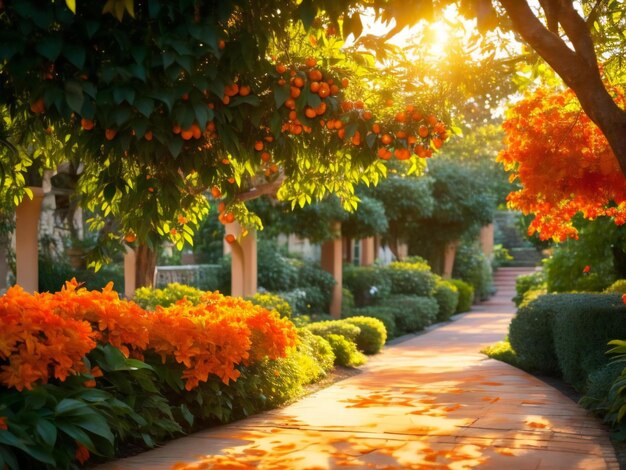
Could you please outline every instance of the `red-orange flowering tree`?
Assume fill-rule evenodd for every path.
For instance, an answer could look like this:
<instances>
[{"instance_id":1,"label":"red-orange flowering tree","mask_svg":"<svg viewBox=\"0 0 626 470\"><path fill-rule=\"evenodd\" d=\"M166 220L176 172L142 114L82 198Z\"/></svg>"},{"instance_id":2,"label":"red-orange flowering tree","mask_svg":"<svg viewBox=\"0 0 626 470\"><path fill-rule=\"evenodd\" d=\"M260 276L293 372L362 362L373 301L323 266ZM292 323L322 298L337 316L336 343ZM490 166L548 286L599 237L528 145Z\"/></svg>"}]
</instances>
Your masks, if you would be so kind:
<instances>
[{"instance_id":1,"label":"red-orange flowering tree","mask_svg":"<svg viewBox=\"0 0 626 470\"><path fill-rule=\"evenodd\" d=\"M512 173L511 178L519 180L523 188L509 195L508 200L511 207L536 216L529 226L529 233L538 232L541 238L562 241L568 237L577 237L577 231L571 220L578 213L591 220L602 215L612 217L617 225L626 222L626 179L620 170L619 164L605 136L585 113L571 90L556 92L544 89L539 89L512 107L504 124L506 149L501 152L498 159ZM615 102L624 108L624 95L621 89L613 87L611 91Z\"/></svg>"}]
</instances>

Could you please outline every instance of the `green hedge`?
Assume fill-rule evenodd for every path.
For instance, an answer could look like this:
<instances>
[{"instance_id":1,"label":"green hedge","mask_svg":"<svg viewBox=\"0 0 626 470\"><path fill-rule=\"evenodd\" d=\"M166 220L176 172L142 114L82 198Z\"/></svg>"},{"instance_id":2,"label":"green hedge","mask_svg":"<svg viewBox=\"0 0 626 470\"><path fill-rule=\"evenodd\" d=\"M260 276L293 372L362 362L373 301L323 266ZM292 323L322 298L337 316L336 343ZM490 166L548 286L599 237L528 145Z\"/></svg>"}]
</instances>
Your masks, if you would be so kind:
<instances>
[{"instance_id":1,"label":"green hedge","mask_svg":"<svg viewBox=\"0 0 626 470\"><path fill-rule=\"evenodd\" d=\"M186 285L178 283L172 283L161 289L156 289L148 287L143 287L136 290L134 294L133 300L143 308L149 310L154 310L156 306L167 307L185 298L192 303L196 304L200 302L200 298L204 292L196 288Z\"/></svg>"},{"instance_id":2,"label":"green hedge","mask_svg":"<svg viewBox=\"0 0 626 470\"><path fill-rule=\"evenodd\" d=\"M342 320L328 320L309 324L304 327L314 334L326 338L331 334L339 335L344 337L349 341L356 343L356 340L360 333L360 328L353 324L348 323Z\"/></svg>"},{"instance_id":3,"label":"green hedge","mask_svg":"<svg viewBox=\"0 0 626 470\"><path fill-rule=\"evenodd\" d=\"M403 295L395 295L385 299L384 304L387 309L393 313L396 324L396 332L399 334L415 332L421 330L430 325L436 320L438 309L438 305L435 299L428 297L423 297Z\"/></svg>"},{"instance_id":4,"label":"green hedge","mask_svg":"<svg viewBox=\"0 0 626 470\"><path fill-rule=\"evenodd\" d=\"M556 297L555 302L557 306L553 322L553 328L554 346L560 369L564 379L579 390L584 390L588 375L604 366L610 361L606 353L609 348L606 344L611 340L617 338L626 338L626 306L618 294L563 294Z\"/></svg>"},{"instance_id":5,"label":"green hedge","mask_svg":"<svg viewBox=\"0 0 626 470\"><path fill-rule=\"evenodd\" d=\"M288 301L278 294L269 292L261 293L257 292L254 296L246 298L253 304L261 306L269 310L276 310L282 318L291 318L292 314L292 308Z\"/></svg>"},{"instance_id":6,"label":"green hedge","mask_svg":"<svg viewBox=\"0 0 626 470\"><path fill-rule=\"evenodd\" d=\"M369 355L376 354L381 350L387 339L387 332L384 323L377 318L361 316L357 316L355 317L346 318L342 321L357 326L360 330L360 332L356 339L357 348L364 353Z\"/></svg>"},{"instance_id":7,"label":"green hedge","mask_svg":"<svg viewBox=\"0 0 626 470\"><path fill-rule=\"evenodd\" d=\"M473 304L474 300L474 287L470 284L462 280L458 279L451 279L447 281L451 283L456 287L458 291L459 295L458 301L455 313L459 313L466 312L470 310Z\"/></svg>"},{"instance_id":8,"label":"green hedge","mask_svg":"<svg viewBox=\"0 0 626 470\"><path fill-rule=\"evenodd\" d=\"M326 339L332 348L333 352L335 355L335 364L346 367L355 367L364 364L366 360L365 356L360 352L359 352L355 343L348 340L343 335L333 334L329 334L325 339Z\"/></svg>"},{"instance_id":9,"label":"green hedge","mask_svg":"<svg viewBox=\"0 0 626 470\"><path fill-rule=\"evenodd\" d=\"M391 294L422 296L426 297L431 296L435 288L436 282L436 276L430 271L430 267L425 263L393 262L387 268L389 278L391 282Z\"/></svg>"},{"instance_id":10,"label":"green hedge","mask_svg":"<svg viewBox=\"0 0 626 470\"><path fill-rule=\"evenodd\" d=\"M376 266L361 266L345 265L343 271L343 285L352 292L356 307L365 307L376 303L389 296L391 292L391 283L387 269Z\"/></svg>"},{"instance_id":11,"label":"green hedge","mask_svg":"<svg viewBox=\"0 0 626 470\"><path fill-rule=\"evenodd\" d=\"M459 291L455 284L447 280L439 279L438 278L433 295L439 307L436 319L439 322L448 320L455 313L459 299Z\"/></svg>"},{"instance_id":12,"label":"green hedge","mask_svg":"<svg viewBox=\"0 0 626 470\"><path fill-rule=\"evenodd\" d=\"M362 308L354 309L349 316L359 316L375 318L381 321L384 325L388 338L392 338L396 336L396 323L394 313L395 309L381 305L375 305Z\"/></svg>"},{"instance_id":13,"label":"green hedge","mask_svg":"<svg viewBox=\"0 0 626 470\"><path fill-rule=\"evenodd\" d=\"M517 355L520 366L527 370L551 374L556 374L559 370L558 363L555 351L552 330L552 318L561 306L557 295L543 295L519 309L516 315L512 320L509 329L509 339L512 346Z\"/></svg>"},{"instance_id":14,"label":"green hedge","mask_svg":"<svg viewBox=\"0 0 626 470\"><path fill-rule=\"evenodd\" d=\"M545 275L542 270L537 272L525 275L521 275L516 278L516 283L515 287L516 291L516 296L512 299L517 307L524 301L525 294L530 291L534 291L542 289L545 289L546 285Z\"/></svg>"}]
</instances>

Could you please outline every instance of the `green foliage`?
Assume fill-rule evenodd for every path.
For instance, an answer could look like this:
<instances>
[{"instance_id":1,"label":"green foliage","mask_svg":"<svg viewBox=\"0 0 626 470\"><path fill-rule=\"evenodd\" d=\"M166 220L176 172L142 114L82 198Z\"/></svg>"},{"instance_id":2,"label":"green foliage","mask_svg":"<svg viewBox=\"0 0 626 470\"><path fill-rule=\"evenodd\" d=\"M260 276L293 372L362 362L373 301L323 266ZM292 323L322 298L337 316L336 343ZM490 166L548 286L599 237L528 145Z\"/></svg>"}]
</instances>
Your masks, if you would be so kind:
<instances>
[{"instance_id":1,"label":"green foliage","mask_svg":"<svg viewBox=\"0 0 626 470\"><path fill-rule=\"evenodd\" d=\"M516 283L515 287L516 291L516 295L513 299L516 306L520 306L523 300L525 295L528 291L540 289L545 289L546 285L545 276L543 271L537 271L530 274L518 276L516 279Z\"/></svg>"},{"instance_id":2,"label":"green foliage","mask_svg":"<svg viewBox=\"0 0 626 470\"><path fill-rule=\"evenodd\" d=\"M306 311L312 313L320 313L329 311L333 288L336 282L331 274L321 269L319 266L310 264L303 264L298 271L296 284L298 288L305 292Z\"/></svg>"},{"instance_id":3,"label":"green foliage","mask_svg":"<svg viewBox=\"0 0 626 470\"><path fill-rule=\"evenodd\" d=\"M611 364L621 369L621 372L612 384L608 394L607 403L607 412L604 420L616 428L620 428L616 436L621 441L626 440L626 424L623 419L626 414L626 368L622 367L626 359L626 341L622 340L613 340L609 343L612 347L609 353L614 354Z\"/></svg>"},{"instance_id":4,"label":"green foliage","mask_svg":"<svg viewBox=\"0 0 626 470\"><path fill-rule=\"evenodd\" d=\"M387 339L392 338L396 336L396 322L394 314L395 310L392 308L385 305L374 305L356 309L351 314L352 316L363 317L371 317L380 320L383 324L387 333Z\"/></svg>"},{"instance_id":5,"label":"green foliage","mask_svg":"<svg viewBox=\"0 0 626 470\"><path fill-rule=\"evenodd\" d=\"M330 334L340 335L346 338L348 341L355 342L360 333L359 327L343 320L328 320L309 324L305 328L314 334L325 338Z\"/></svg>"},{"instance_id":6,"label":"green foliage","mask_svg":"<svg viewBox=\"0 0 626 470\"><path fill-rule=\"evenodd\" d=\"M157 306L166 307L171 305L180 300L185 299L194 304L200 303L200 298L203 294L203 291L193 287L178 283L171 283L162 289L155 289L147 287L143 287L136 290L134 296L133 300L143 308L149 310L154 310Z\"/></svg>"},{"instance_id":7,"label":"green foliage","mask_svg":"<svg viewBox=\"0 0 626 470\"><path fill-rule=\"evenodd\" d=\"M258 250L257 254L258 264L258 285L271 292L286 291L290 290L296 287L299 274L298 269L290 260L289 258L282 254L275 242L267 240L263 240L258 242Z\"/></svg>"},{"instance_id":8,"label":"green foliage","mask_svg":"<svg viewBox=\"0 0 626 470\"><path fill-rule=\"evenodd\" d=\"M354 317L345 318L343 321L356 326L360 329L360 332L356 338L356 344L358 349L367 355L376 354L381 350L387 339L387 332L384 323L380 320L372 317L356 316Z\"/></svg>"},{"instance_id":9,"label":"green foliage","mask_svg":"<svg viewBox=\"0 0 626 470\"><path fill-rule=\"evenodd\" d=\"M391 283L388 270L378 266L362 266L344 265L342 281L344 286L350 290L354 296L355 303L357 307L362 307L376 303L385 298L391 293Z\"/></svg>"},{"instance_id":10,"label":"green foliage","mask_svg":"<svg viewBox=\"0 0 626 470\"><path fill-rule=\"evenodd\" d=\"M393 312L396 324L396 334L410 333L422 330L433 323L436 319L439 306L434 298L403 295L393 295L383 301L385 308Z\"/></svg>"},{"instance_id":11,"label":"green foliage","mask_svg":"<svg viewBox=\"0 0 626 470\"><path fill-rule=\"evenodd\" d=\"M492 268L496 269L498 267L507 265L514 260L513 256L509 253L508 249L501 244L495 244L493 250Z\"/></svg>"},{"instance_id":12,"label":"green foliage","mask_svg":"<svg viewBox=\"0 0 626 470\"><path fill-rule=\"evenodd\" d=\"M264 293L257 293L253 296L246 299L250 301L254 304L261 306L267 309L277 311L282 318L291 318L292 314L292 309L290 304L282 297L278 294L268 292Z\"/></svg>"},{"instance_id":13,"label":"green foliage","mask_svg":"<svg viewBox=\"0 0 626 470\"><path fill-rule=\"evenodd\" d=\"M355 343L348 340L343 335L333 334L329 334L325 339L328 341L335 355L335 364L346 367L356 367L365 363L366 361L366 357L362 353L358 351Z\"/></svg>"},{"instance_id":14,"label":"green foliage","mask_svg":"<svg viewBox=\"0 0 626 470\"><path fill-rule=\"evenodd\" d=\"M351 291L344 287L343 286L342 292L341 314L343 317L350 316L351 312L355 309L355 302L354 297Z\"/></svg>"},{"instance_id":15,"label":"green foliage","mask_svg":"<svg viewBox=\"0 0 626 470\"><path fill-rule=\"evenodd\" d=\"M606 422L614 426L618 425L617 415L612 415L609 411L613 406L613 396L610 398L612 386L619 378L624 369L624 365L618 362L609 362L609 363L590 373L587 379L585 394L580 400L580 404L586 408L591 410L598 414L604 416Z\"/></svg>"},{"instance_id":16,"label":"green foliage","mask_svg":"<svg viewBox=\"0 0 626 470\"><path fill-rule=\"evenodd\" d=\"M105 287L109 282L113 282L116 290L123 290L124 283L123 270L121 264L113 264L105 266L96 273L92 269L78 268L73 268L65 258L55 258L45 255L39 257L39 277L38 292L57 292L64 286L65 282L75 278L89 289L94 290L99 290Z\"/></svg>"},{"instance_id":17,"label":"green foliage","mask_svg":"<svg viewBox=\"0 0 626 470\"><path fill-rule=\"evenodd\" d=\"M313 365L308 369L311 370L309 383L314 382L322 378L333 369L335 357L332 349L329 343L324 338L313 333L305 328L299 328L298 333L301 342L298 345L298 350L302 352L308 358L315 361L315 367Z\"/></svg>"},{"instance_id":18,"label":"green foliage","mask_svg":"<svg viewBox=\"0 0 626 470\"><path fill-rule=\"evenodd\" d=\"M507 340L498 342L485 348L481 352L491 358L507 363L516 367L521 368L517 355L516 351L512 347L508 339Z\"/></svg>"},{"instance_id":19,"label":"green foliage","mask_svg":"<svg viewBox=\"0 0 626 470\"><path fill-rule=\"evenodd\" d=\"M435 289L433 295L439 307L436 319L436 321L447 321L456 311L459 300L459 291L455 284L447 280L441 279L437 279Z\"/></svg>"},{"instance_id":20,"label":"green foliage","mask_svg":"<svg viewBox=\"0 0 626 470\"><path fill-rule=\"evenodd\" d=\"M392 262L387 269L388 275L391 282L391 293L403 295L426 296L432 295L436 282L436 277L430 270L430 266L424 262Z\"/></svg>"},{"instance_id":21,"label":"green foliage","mask_svg":"<svg viewBox=\"0 0 626 470\"><path fill-rule=\"evenodd\" d=\"M516 315L512 320L509 329L509 340L518 357L520 367L532 371L536 371L549 374L554 374L558 372L559 368L555 349L552 329L553 317L561 306L555 295L543 295L519 309Z\"/></svg>"},{"instance_id":22,"label":"green foliage","mask_svg":"<svg viewBox=\"0 0 626 470\"><path fill-rule=\"evenodd\" d=\"M609 362L606 353L608 349L607 344L611 339L626 337L626 323L624 319L626 312L626 308L619 295L611 294L563 294L555 296L551 296L555 305L555 311L553 319L553 330L554 346L560 370L564 380L580 390L584 390L589 374L601 368Z\"/></svg>"},{"instance_id":23,"label":"green foliage","mask_svg":"<svg viewBox=\"0 0 626 470\"><path fill-rule=\"evenodd\" d=\"M451 279L447 281L451 283L457 288L459 295L458 302L455 313L459 313L466 312L470 310L473 304L474 300L474 287L466 282L462 280L458 279Z\"/></svg>"},{"instance_id":24,"label":"green foliage","mask_svg":"<svg viewBox=\"0 0 626 470\"><path fill-rule=\"evenodd\" d=\"M484 254L476 241L462 240L457 249L453 271L453 277L459 278L473 286L475 295L479 300L485 300L494 293L492 270L490 262Z\"/></svg>"},{"instance_id":25,"label":"green foliage","mask_svg":"<svg viewBox=\"0 0 626 470\"><path fill-rule=\"evenodd\" d=\"M619 275L623 271L626 258L622 249L625 245L626 239L626 227L616 227L614 223L606 218L599 218L595 220L576 224L579 229L579 236L577 240L569 239L555 247L550 258L543 260L548 292L563 292L576 291L591 292L602 291L617 279L626 275ZM589 271L585 272L585 266L589 266Z\"/></svg>"},{"instance_id":26,"label":"green foliage","mask_svg":"<svg viewBox=\"0 0 626 470\"><path fill-rule=\"evenodd\" d=\"M603 291L606 293L620 293L622 294L626 293L626 279L618 279L612 284Z\"/></svg>"}]
</instances>

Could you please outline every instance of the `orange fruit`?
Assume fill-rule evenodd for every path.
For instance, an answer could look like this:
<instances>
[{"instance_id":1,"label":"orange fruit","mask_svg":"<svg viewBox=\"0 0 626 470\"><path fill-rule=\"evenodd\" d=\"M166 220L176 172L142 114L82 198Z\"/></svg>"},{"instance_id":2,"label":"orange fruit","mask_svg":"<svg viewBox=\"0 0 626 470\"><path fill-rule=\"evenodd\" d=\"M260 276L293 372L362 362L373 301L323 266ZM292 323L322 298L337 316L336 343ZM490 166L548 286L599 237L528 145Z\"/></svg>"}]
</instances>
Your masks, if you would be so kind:
<instances>
[{"instance_id":1,"label":"orange fruit","mask_svg":"<svg viewBox=\"0 0 626 470\"><path fill-rule=\"evenodd\" d=\"M226 45L224 40L223 39L219 39L221 40L218 40L218 47L221 51L222 50L225 48L225 44Z\"/></svg>"},{"instance_id":2,"label":"orange fruit","mask_svg":"<svg viewBox=\"0 0 626 470\"><path fill-rule=\"evenodd\" d=\"M212 132L216 129L214 121L209 121L207 124L206 129L207 131Z\"/></svg>"},{"instance_id":3,"label":"orange fruit","mask_svg":"<svg viewBox=\"0 0 626 470\"><path fill-rule=\"evenodd\" d=\"M193 132L191 128L190 129L184 130L182 130L180 134L182 139L186 141L191 140L193 137Z\"/></svg>"},{"instance_id":4,"label":"orange fruit","mask_svg":"<svg viewBox=\"0 0 626 470\"><path fill-rule=\"evenodd\" d=\"M267 162L271 160L271 155L267 152L263 152L261 155L261 159L263 162Z\"/></svg>"},{"instance_id":5,"label":"orange fruit","mask_svg":"<svg viewBox=\"0 0 626 470\"><path fill-rule=\"evenodd\" d=\"M299 88L302 88L304 85L304 80L300 77L298 76L293 79L293 85Z\"/></svg>"},{"instance_id":6,"label":"orange fruit","mask_svg":"<svg viewBox=\"0 0 626 470\"><path fill-rule=\"evenodd\" d=\"M295 105L295 101L291 98L290 98L286 100L284 106L289 109L295 109L296 103Z\"/></svg>"},{"instance_id":7,"label":"orange fruit","mask_svg":"<svg viewBox=\"0 0 626 470\"><path fill-rule=\"evenodd\" d=\"M344 139L345 137L345 129L339 129L337 133L337 134L340 139Z\"/></svg>"},{"instance_id":8,"label":"orange fruit","mask_svg":"<svg viewBox=\"0 0 626 470\"><path fill-rule=\"evenodd\" d=\"M404 123L406 120L406 114L403 112L399 112L401 113L396 114L395 119L397 122Z\"/></svg>"},{"instance_id":9,"label":"orange fruit","mask_svg":"<svg viewBox=\"0 0 626 470\"><path fill-rule=\"evenodd\" d=\"M364 111L362 115L363 119L366 120L371 120L372 118L373 117L371 112L369 111Z\"/></svg>"},{"instance_id":10,"label":"orange fruit","mask_svg":"<svg viewBox=\"0 0 626 470\"><path fill-rule=\"evenodd\" d=\"M45 110L45 106L43 98L41 98L31 103L30 108L32 112L36 114L43 113Z\"/></svg>"},{"instance_id":11,"label":"orange fruit","mask_svg":"<svg viewBox=\"0 0 626 470\"><path fill-rule=\"evenodd\" d=\"M289 112L288 116L289 120L293 121L297 120L297 115L296 111L293 111L293 110Z\"/></svg>"},{"instance_id":12,"label":"orange fruit","mask_svg":"<svg viewBox=\"0 0 626 470\"><path fill-rule=\"evenodd\" d=\"M221 196L221 192L219 188L217 186L213 186L211 189L211 193L213 197L214 198L216 199L220 197Z\"/></svg>"},{"instance_id":13,"label":"orange fruit","mask_svg":"<svg viewBox=\"0 0 626 470\"><path fill-rule=\"evenodd\" d=\"M320 87L320 83L316 81L312 81L310 84L310 91L314 93L316 93L318 92Z\"/></svg>"},{"instance_id":14,"label":"orange fruit","mask_svg":"<svg viewBox=\"0 0 626 470\"><path fill-rule=\"evenodd\" d=\"M311 70L308 75L311 81L321 81L323 77L323 75L321 71L316 69L312 70Z\"/></svg>"},{"instance_id":15,"label":"orange fruit","mask_svg":"<svg viewBox=\"0 0 626 470\"><path fill-rule=\"evenodd\" d=\"M311 118L311 119L316 117L317 114L315 109L308 107L305 109L305 113L306 117Z\"/></svg>"},{"instance_id":16,"label":"orange fruit","mask_svg":"<svg viewBox=\"0 0 626 470\"><path fill-rule=\"evenodd\" d=\"M380 128L380 124L376 123L375 122L372 126L372 132L376 133L374 134L379 134L381 130Z\"/></svg>"},{"instance_id":17,"label":"orange fruit","mask_svg":"<svg viewBox=\"0 0 626 470\"><path fill-rule=\"evenodd\" d=\"M224 212L225 208L225 204L224 202L220 202L217 208L219 213L220 213Z\"/></svg>"},{"instance_id":18,"label":"orange fruit","mask_svg":"<svg viewBox=\"0 0 626 470\"><path fill-rule=\"evenodd\" d=\"M264 145L262 141L256 141L254 145L254 149L257 151L262 151L264 147Z\"/></svg>"},{"instance_id":19,"label":"orange fruit","mask_svg":"<svg viewBox=\"0 0 626 470\"><path fill-rule=\"evenodd\" d=\"M226 213L225 213L223 218L224 218L225 223L228 224L234 222L235 218L234 214L230 212Z\"/></svg>"},{"instance_id":20,"label":"orange fruit","mask_svg":"<svg viewBox=\"0 0 626 470\"><path fill-rule=\"evenodd\" d=\"M290 89L290 96L295 99L299 97L301 93L301 89L295 86L292 86Z\"/></svg>"},{"instance_id":21,"label":"orange fruit","mask_svg":"<svg viewBox=\"0 0 626 470\"><path fill-rule=\"evenodd\" d=\"M179 215L177 219L178 223L182 225L186 224L188 222L187 218L181 215Z\"/></svg>"},{"instance_id":22,"label":"orange fruit","mask_svg":"<svg viewBox=\"0 0 626 470\"><path fill-rule=\"evenodd\" d=\"M401 147L400 148L396 148L394 152L395 156L398 160L406 160L410 158L410 153L408 149Z\"/></svg>"},{"instance_id":23,"label":"orange fruit","mask_svg":"<svg viewBox=\"0 0 626 470\"><path fill-rule=\"evenodd\" d=\"M422 118L422 114L419 112L413 112L411 116L412 120L417 121L421 120Z\"/></svg>"},{"instance_id":24,"label":"orange fruit","mask_svg":"<svg viewBox=\"0 0 626 470\"><path fill-rule=\"evenodd\" d=\"M352 110L353 108L353 104L351 101L345 100L347 101L343 101L340 106L342 110L342 111L346 112Z\"/></svg>"},{"instance_id":25,"label":"orange fruit","mask_svg":"<svg viewBox=\"0 0 626 470\"><path fill-rule=\"evenodd\" d=\"M109 128L105 130L105 138L110 141L114 139L117 133L117 130Z\"/></svg>"},{"instance_id":26,"label":"orange fruit","mask_svg":"<svg viewBox=\"0 0 626 470\"><path fill-rule=\"evenodd\" d=\"M303 130L302 126L298 125L294 125L290 130L294 135L299 135L301 134Z\"/></svg>"},{"instance_id":27,"label":"orange fruit","mask_svg":"<svg viewBox=\"0 0 626 470\"><path fill-rule=\"evenodd\" d=\"M236 83L231 85L227 85L224 90L225 95L231 97L236 96L239 92L239 87Z\"/></svg>"},{"instance_id":28,"label":"orange fruit","mask_svg":"<svg viewBox=\"0 0 626 470\"><path fill-rule=\"evenodd\" d=\"M443 143L442 139L435 137L432 141L436 149L440 149L442 147Z\"/></svg>"},{"instance_id":29,"label":"orange fruit","mask_svg":"<svg viewBox=\"0 0 626 470\"><path fill-rule=\"evenodd\" d=\"M239 89L239 95L243 97L247 96L250 94L251 90L250 86L244 85L242 85Z\"/></svg>"},{"instance_id":30,"label":"orange fruit","mask_svg":"<svg viewBox=\"0 0 626 470\"><path fill-rule=\"evenodd\" d=\"M181 96L182 100L186 101L189 100L189 94L187 93L185 93Z\"/></svg>"},{"instance_id":31,"label":"orange fruit","mask_svg":"<svg viewBox=\"0 0 626 470\"><path fill-rule=\"evenodd\" d=\"M227 234L225 237L225 241L229 244L234 244L236 241L236 237L232 234Z\"/></svg>"},{"instance_id":32,"label":"orange fruit","mask_svg":"<svg viewBox=\"0 0 626 470\"><path fill-rule=\"evenodd\" d=\"M280 74L284 74L286 71L287 70L285 65L281 63L278 63L275 68L278 73Z\"/></svg>"},{"instance_id":33,"label":"orange fruit","mask_svg":"<svg viewBox=\"0 0 626 470\"><path fill-rule=\"evenodd\" d=\"M149 130L145 132L144 136L145 140L150 141L154 140L153 139L153 135L152 131Z\"/></svg>"},{"instance_id":34,"label":"orange fruit","mask_svg":"<svg viewBox=\"0 0 626 470\"><path fill-rule=\"evenodd\" d=\"M388 134L384 134L381 138L382 143L386 145L388 145L392 143L393 142L393 138Z\"/></svg>"},{"instance_id":35,"label":"orange fruit","mask_svg":"<svg viewBox=\"0 0 626 470\"><path fill-rule=\"evenodd\" d=\"M418 131L419 136L423 138L425 138L429 135L429 131L428 127L424 125L420 125Z\"/></svg>"},{"instance_id":36,"label":"orange fruit","mask_svg":"<svg viewBox=\"0 0 626 470\"><path fill-rule=\"evenodd\" d=\"M334 84L330 86L330 91L331 95L336 95L338 94L340 90L338 86Z\"/></svg>"},{"instance_id":37,"label":"orange fruit","mask_svg":"<svg viewBox=\"0 0 626 470\"><path fill-rule=\"evenodd\" d=\"M342 78L341 83L342 87L345 88L349 86L349 80L346 78Z\"/></svg>"},{"instance_id":38,"label":"orange fruit","mask_svg":"<svg viewBox=\"0 0 626 470\"><path fill-rule=\"evenodd\" d=\"M199 124L193 123L191 129L193 138L195 139L199 139L202 135L202 131L198 125Z\"/></svg>"},{"instance_id":39,"label":"orange fruit","mask_svg":"<svg viewBox=\"0 0 626 470\"><path fill-rule=\"evenodd\" d=\"M224 105L228 105L230 102L230 97L227 95L222 98L222 101Z\"/></svg>"},{"instance_id":40,"label":"orange fruit","mask_svg":"<svg viewBox=\"0 0 626 470\"><path fill-rule=\"evenodd\" d=\"M135 234L131 232L130 232L125 235L124 240L128 243L133 243L137 238Z\"/></svg>"},{"instance_id":41,"label":"orange fruit","mask_svg":"<svg viewBox=\"0 0 626 470\"><path fill-rule=\"evenodd\" d=\"M391 153L388 149L384 147L380 147L378 150L378 157L382 159L387 160L391 157Z\"/></svg>"},{"instance_id":42,"label":"orange fruit","mask_svg":"<svg viewBox=\"0 0 626 470\"><path fill-rule=\"evenodd\" d=\"M310 57L306 59L305 63L307 67L315 67L316 63L317 65L317 61L315 58L311 57Z\"/></svg>"},{"instance_id":43,"label":"orange fruit","mask_svg":"<svg viewBox=\"0 0 626 470\"><path fill-rule=\"evenodd\" d=\"M286 83L286 81L282 78L277 81L277 82L279 86L284 86Z\"/></svg>"},{"instance_id":44,"label":"orange fruit","mask_svg":"<svg viewBox=\"0 0 626 470\"><path fill-rule=\"evenodd\" d=\"M327 106L325 102L321 102L319 106L316 109L315 107L315 111L317 115L321 115L325 113L327 109Z\"/></svg>"},{"instance_id":45,"label":"orange fruit","mask_svg":"<svg viewBox=\"0 0 626 470\"><path fill-rule=\"evenodd\" d=\"M351 141L353 145L358 146L361 144L361 138L359 130L358 132L357 130L353 136L352 135Z\"/></svg>"},{"instance_id":46,"label":"orange fruit","mask_svg":"<svg viewBox=\"0 0 626 470\"><path fill-rule=\"evenodd\" d=\"M81 125L84 130L92 130L94 127L94 121L90 119L82 118L81 121Z\"/></svg>"},{"instance_id":47,"label":"orange fruit","mask_svg":"<svg viewBox=\"0 0 626 470\"><path fill-rule=\"evenodd\" d=\"M231 184L234 184L235 183L235 179L234 177L230 177L226 180Z\"/></svg>"},{"instance_id":48,"label":"orange fruit","mask_svg":"<svg viewBox=\"0 0 626 470\"><path fill-rule=\"evenodd\" d=\"M398 131L396 134L396 138L400 139L404 139L408 136L407 135L405 131Z\"/></svg>"},{"instance_id":49,"label":"orange fruit","mask_svg":"<svg viewBox=\"0 0 626 470\"><path fill-rule=\"evenodd\" d=\"M322 82L318 91L319 96L323 98L325 98L329 96L330 94L330 89L329 85L325 82Z\"/></svg>"}]
</instances>

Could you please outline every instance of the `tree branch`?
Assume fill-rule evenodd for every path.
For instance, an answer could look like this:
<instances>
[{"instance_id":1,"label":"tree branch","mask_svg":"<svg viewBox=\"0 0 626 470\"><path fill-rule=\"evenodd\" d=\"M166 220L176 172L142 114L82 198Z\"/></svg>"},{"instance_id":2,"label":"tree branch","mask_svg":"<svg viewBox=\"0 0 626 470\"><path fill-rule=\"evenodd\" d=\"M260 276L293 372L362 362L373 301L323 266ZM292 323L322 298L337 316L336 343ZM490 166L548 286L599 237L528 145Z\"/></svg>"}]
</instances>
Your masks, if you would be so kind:
<instances>
[{"instance_id":1,"label":"tree branch","mask_svg":"<svg viewBox=\"0 0 626 470\"><path fill-rule=\"evenodd\" d=\"M566 35L571 42L580 58L586 62L588 66L597 69L597 58L594 47L588 27L585 21L574 8L571 0L560 0L559 21Z\"/></svg>"},{"instance_id":2,"label":"tree branch","mask_svg":"<svg viewBox=\"0 0 626 470\"><path fill-rule=\"evenodd\" d=\"M271 182L254 187L244 193L238 194L235 198L236 201L244 202L250 200L255 199L264 195L268 195L275 196L278 190L284 181L286 177L282 173L277 179Z\"/></svg>"}]
</instances>

